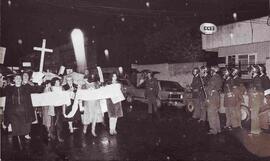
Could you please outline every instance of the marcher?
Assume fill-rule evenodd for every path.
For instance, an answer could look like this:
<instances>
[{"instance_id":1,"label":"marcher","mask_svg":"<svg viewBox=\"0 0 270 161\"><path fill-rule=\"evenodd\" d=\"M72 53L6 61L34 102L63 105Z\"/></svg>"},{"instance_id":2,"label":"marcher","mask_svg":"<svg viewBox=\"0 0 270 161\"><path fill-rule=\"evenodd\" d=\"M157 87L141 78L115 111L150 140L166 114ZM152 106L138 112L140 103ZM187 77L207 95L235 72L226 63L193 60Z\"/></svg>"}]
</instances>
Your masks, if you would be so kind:
<instances>
[{"instance_id":1,"label":"marcher","mask_svg":"<svg viewBox=\"0 0 270 161\"><path fill-rule=\"evenodd\" d=\"M111 99L107 99L108 108L109 124L110 130L110 134L113 135L117 134L116 127L118 118L121 117L123 117L123 113L122 106L121 102L116 103L114 104ZM118 83L117 78L117 77L116 73L113 73L111 77L111 84L116 84Z\"/></svg>"},{"instance_id":2,"label":"marcher","mask_svg":"<svg viewBox=\"0 0 270 161\"><path fill-rule=\"evenodd\" d=\"M71 99L71 105L64 108L66 109L64 110L66 115L68 115L71 110L72 110L72 106L74 101L75 95L76 92L78 87L77 86L77 85L73 83L73 78L71 76L67 76L66 79L66 83L63 87L63 88L65 91L69 91L73 93L73 95ZM80 112L79 107L75 114L72 118L65 118L66 122L67 120L68 122L70 133L73 133L75 128L73 127L73 123L80 120Z\"/></svg>"},{"instance_id":3,"label":"marcher","mask_svg":"<svg viewBox=\"0 0 270 161\"><path fill-rule=\"evenodd\" d=\"M249 104L251 112L251 129L250 133L253 134L260 134L261 131L259 123L259 111L261 106L262 108L264 101L264 97L262 84L261 80L259 76L259 67L254 65L252 65L251 68L252 79L249 90Z\"/></svg>"},{"instance_id":4,"label":"marcher","mask_svg":"<svg viewBox=\"0 0 270 161\"><path fill-rule=\"evenodd\" d=\"M192 96L193 100L194 108L193 116L191 116L195 119L200 119L201 113L201 109L202 105L199 97L203 94L202 89L202 81L200 77L200 72L199 68L194 68L192 72L193 76L193 79L191 84L192 92Z\"/></svg>"},{"instance_id":5,"label":"marcher","mask_svg":"<svg viewBox=\"0 0 270 161\"><path fill-rule=\"evenodd\" d=\"M218 110L220 106L220 92L222 87L222 83L223 83L222 79L218 73L220 67L214 66L212 67L211 68L211 73L212 77L210 79L206 88L207 98L207 111L210 130L208 134L212 134L216 135L216 134L221 132L219 115L218 112Z\"/></svg>"},{"instance_id":6,"label":"marcher","mask_svg":"<svg viewBox=\"0 0 270 161\"><path fill-rule=\"evenodd\" d=\"M103 122L103 113L102 113L99 100L91 100L87 101L84 101L84 113L82 117L82 122L84 126L83 129L83 133L86 134L88 125L91 123L92 123L91 130L92 135L96 137L97 136L95 131L96 123ZM96 76L93 75L89 76L88 80L83 88L90 90L93 90L99 88L99 84L97 81Z\"/></svg>"},{"instance_id":7,"label":"marcher","mask_svg":"<svg viewBox=\"0 0 270 161\"><path fill-rule=\"evenodd\" d=\"M207 121L207 112L206 95L207 95L206 92L206 88L210 78L211 78L210 73L209 75L208 68L205 66L201 66L200 70L200 74L202 82L202 93L199 97L201 106L200 118L198 122L205 121Z\"/></svg>"},{"instance_id":8,"label":"marcher","mask_svg":"<svg viewBox=\"0 0 270 161\"><path fill-rule=\"evenodd\" d=\"M55 114L54 107L52 106L45 106L43 107L42 108L42 118L43 122L42 122L44 126L45 126L48 133L48 136L49 140L51 137L52 139L54 138L53 131L53 120L55 116ZM46 80L48 81L45 82L45 86L44 93L48 92L52 92L51 81Z\"/></svg>"},{"instance_id":9,"label":"marcher","mask_svg":"<svg viewBox=\"0 0 270 161\"><path fill-rule=\"evenodd\" d=\"M57 138L59 142L63 142L65 140L62 137L63 128L63 124L64 120L65 110L64 106L56 106L54 107L55 113L55 119L53 119L52 128L56 130L56 132ZM56 77L51 80L52 90L54 92L58 91L62 91L63 89L61 85L60 80L60 79ZM55 127L57 128L54 128Z\"/></svg>"},{"instance_id":10,"label":"marcher","mask_svg":"<svg viewBox=\"0 0 270 161\"><path fill-rule=\"evenodd\" d=\"M5 121L7 126L10 122L11 123L12 131L12 135L15 136L19 136L24 135L26 139L31 139L30 135L29 135L31 127L31 123L36 119L35 117L34 108L32 107L30 94L33 92L31 88L29 88L26 86L22 86L22 79L21 75L17 74L14 77L15 86L8 86L5 88L6 102L6 107L5 111L6 115Z\"/></svg>"}]
</instances>

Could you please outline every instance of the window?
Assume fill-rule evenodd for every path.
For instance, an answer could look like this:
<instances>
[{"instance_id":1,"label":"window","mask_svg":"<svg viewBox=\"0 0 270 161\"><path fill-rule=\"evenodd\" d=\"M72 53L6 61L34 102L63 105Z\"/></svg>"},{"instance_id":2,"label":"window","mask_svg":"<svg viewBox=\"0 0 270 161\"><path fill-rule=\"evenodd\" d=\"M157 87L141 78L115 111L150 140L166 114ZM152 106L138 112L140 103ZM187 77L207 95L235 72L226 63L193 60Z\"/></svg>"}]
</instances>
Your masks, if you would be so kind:
<instances>
[{"instance_id":1,"label":"window","mask_svg":"<svg viewBox=\"0 0 270 161\"><path fill-rule=\"evenodd\" d=\"M237 55L236 59L236 63L238 64L240 69L242 73L243 74L247 75L248 73L248 69L250 65L255 64L256 64L256 53L251 53L253 54L241 54Z\"/></svg>"}]
</instances>

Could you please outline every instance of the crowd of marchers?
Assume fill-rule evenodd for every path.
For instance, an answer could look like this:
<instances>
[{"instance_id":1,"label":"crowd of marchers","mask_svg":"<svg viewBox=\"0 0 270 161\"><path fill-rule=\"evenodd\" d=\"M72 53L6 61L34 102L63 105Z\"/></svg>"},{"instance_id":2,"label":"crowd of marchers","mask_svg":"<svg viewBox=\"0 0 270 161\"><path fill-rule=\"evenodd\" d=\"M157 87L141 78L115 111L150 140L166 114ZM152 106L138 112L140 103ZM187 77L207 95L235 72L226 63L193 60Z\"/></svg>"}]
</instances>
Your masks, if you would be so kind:
<instances>
[{"instance_id":1,"label":"crowd of marchers","mask_svg":"<svg viewBox=\"0 0 270 161\"><path fill-rule=\"evenodd\" d=\"M106 104L109 120L109 135L117 135L116 127L118 118L123 116L122 106L121 102L113 103L111 99L99 100L94 100L80 101L78 106L80 106L73 117L70 118L66 116L71 112L77 90L82 89L94 90L106 85L119 83L118 80L119 73L115 72L111 73L108 81L101 83L96 72L90 73L89 70L85 70L84 76L84 80L77 83L74 82L74 78L69 75L57 75L51 79L38 83L34 83L31 78L32 72L20 72L7 76L3 76L1 73L0 90L0 97L5 97L4 116L1 120L3 128L8 130L14 138L23 139L31 139L31 135L29 135L31 131L31 125L38 120L37 115L41 118L42 124L46 127L49 140L57 140L60 142L64 142L64 135L63 130L64 124L68 124L69 131L72 133L79 127L78 125L83 124L83 133L86 134L91 123L91 133L95 138L97 135L95 129L97 123L103 123L105 126L104 113L101 108L101 101ZM32 103L31 94L36 93L54 92L55 91L69 91L70 95L71 105L37 107L39 108L33 107Z\"/></svg>"},{"instance_id":2,"label":"crowd of marchers","mask_svg":"<svg viewBox=\"0 0 270 161\"><path fill-rule=\"evenodd\" d=\"M258 134L269 129L270 93L270 81L266 74L265 67L262 65L250 65L249 71L252 77L248 84L244 83L240 76L240 70L236 67L229 67L221 69L217 66L212 66L210 69L204 66L198 68L194 68L192 72L193 78L191 85L194 110L192 118L198 120L198 122L204 122L208 121L210 128L208 134L212 134L215 135L221 132L222 130L219 112L220 106L222 104L224 105L226 116L226 124L224 128L230 130L242 128L241 119L241 104L244 100L244 95L248 95L248 105L250 110L251 116L250 134ZM221 99L221 95L223 95L224 99Z\"/></svg>"}]
</instances>

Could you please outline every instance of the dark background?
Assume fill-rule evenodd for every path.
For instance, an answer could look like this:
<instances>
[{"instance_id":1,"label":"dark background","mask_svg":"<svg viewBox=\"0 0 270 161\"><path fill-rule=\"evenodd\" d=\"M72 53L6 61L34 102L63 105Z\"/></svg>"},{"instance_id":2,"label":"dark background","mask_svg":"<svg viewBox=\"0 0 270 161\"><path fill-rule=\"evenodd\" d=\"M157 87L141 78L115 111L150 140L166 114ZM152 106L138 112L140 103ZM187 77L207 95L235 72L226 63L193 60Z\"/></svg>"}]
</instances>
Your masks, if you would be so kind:
<instances>
[{"instance_id":1,"label":"dark background","mask_svg":"<svg viewBox=\"0 0 270 161\"><path fill-rule=\"evenodd\" d=\"M88 42L94 51L89 52L88 54L97 54L98 65L105 66L128 66L132 63L137 63L142 64L151 63L200 61L217 62L216 53L215 55L207 53L201 50L201 34L199 30L200 23L209 22L219 25L230 23L243 20L269 15L269 0L148 0L52 0L1 0L1 46L7 47L7 52L5 61L5 65L14 65L21 63L22 59L28 55L33 54L33 46L40 46L43 38L47 39L47 47L54 48L71 42L70 35L73 28L80 28L88 39ZM104 54L104 49L108 49L110 54L110 59L106 60ZM232 18L235 11L237 14L237 19ZM150 3L149 7L146 6L146 2ZM19 39L23 43L17 43Z\"/></svg>"}]
</instances>

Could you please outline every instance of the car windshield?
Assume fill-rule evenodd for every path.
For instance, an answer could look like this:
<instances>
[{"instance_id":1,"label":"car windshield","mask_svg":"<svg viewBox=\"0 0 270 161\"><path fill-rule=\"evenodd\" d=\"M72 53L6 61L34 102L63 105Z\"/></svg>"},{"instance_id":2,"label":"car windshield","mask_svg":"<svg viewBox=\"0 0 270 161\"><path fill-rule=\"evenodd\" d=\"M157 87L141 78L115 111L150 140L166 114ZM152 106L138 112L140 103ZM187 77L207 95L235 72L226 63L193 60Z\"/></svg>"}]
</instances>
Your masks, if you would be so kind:
<instances>
[{"instance_id":1,"label":"car windshield","mask_svg":"<svg viewBox=\"0 0 270 161\"><path fill-rule=\"evenodd\" d=\"M160 81L160 85L162 90L169 91L184 91L184 89L178 82L168 81Z\"/></svg>"}]
</instances>

